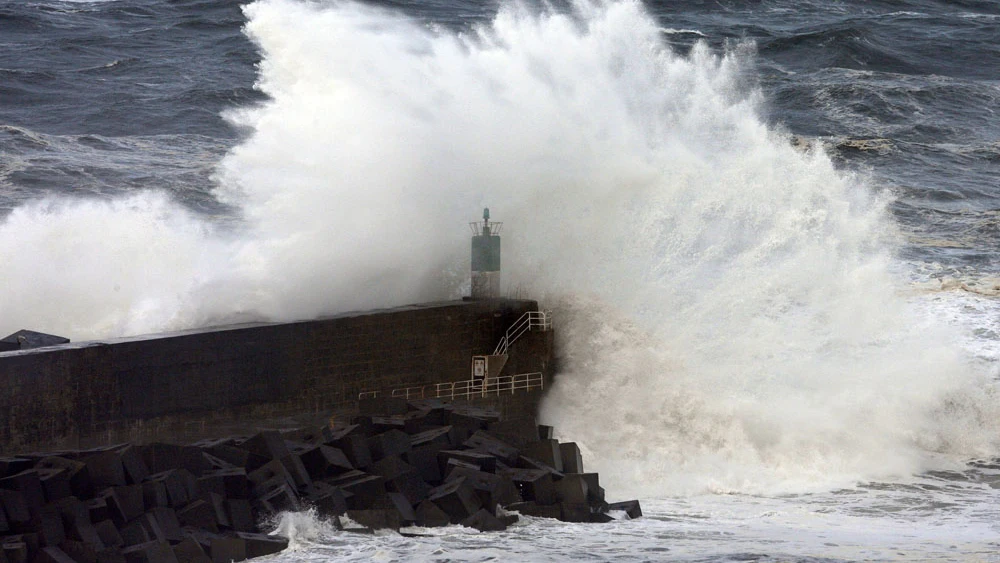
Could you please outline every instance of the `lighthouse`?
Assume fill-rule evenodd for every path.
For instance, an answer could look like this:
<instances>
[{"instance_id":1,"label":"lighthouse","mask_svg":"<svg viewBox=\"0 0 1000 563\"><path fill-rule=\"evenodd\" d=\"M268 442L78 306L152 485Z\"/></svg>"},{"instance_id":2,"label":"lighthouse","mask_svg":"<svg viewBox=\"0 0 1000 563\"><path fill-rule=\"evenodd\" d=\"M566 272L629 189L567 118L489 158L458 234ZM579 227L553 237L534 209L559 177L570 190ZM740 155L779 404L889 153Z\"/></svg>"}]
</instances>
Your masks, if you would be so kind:
<instances>
[{"instance_id":1,"label":"lighthouse","mask_svg":"<svg viewBox=\"0 0 1000 563\"><path fill-rule=\"evenodd\" d=\"M501 244L499 235L502 228L502 222L491 222L489 208L484 208L482 221L471 222L470 227L473 233L471 244L471 298L476 299L486 299L500 297Z\"/></svg>"}]
</instances>

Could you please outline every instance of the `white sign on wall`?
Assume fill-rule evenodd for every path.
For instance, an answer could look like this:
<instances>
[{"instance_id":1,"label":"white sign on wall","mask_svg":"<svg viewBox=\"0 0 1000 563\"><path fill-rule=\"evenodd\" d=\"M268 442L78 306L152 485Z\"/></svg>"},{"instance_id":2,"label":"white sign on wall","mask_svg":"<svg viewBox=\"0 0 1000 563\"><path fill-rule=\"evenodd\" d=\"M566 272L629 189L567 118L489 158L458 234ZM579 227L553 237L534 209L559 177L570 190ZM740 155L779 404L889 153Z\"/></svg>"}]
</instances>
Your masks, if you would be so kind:
<instances>
[{"instance_id":1,"label":"white sign on wall","mask_svg":"<svg viewBox=\"0 0 1000 563\"><path fill-rule=\"evenodd\" d=\"M472 379L477 380L482 380L486 378L487 356L473 356L472 367Z\"/></svg>"}]
</instances>

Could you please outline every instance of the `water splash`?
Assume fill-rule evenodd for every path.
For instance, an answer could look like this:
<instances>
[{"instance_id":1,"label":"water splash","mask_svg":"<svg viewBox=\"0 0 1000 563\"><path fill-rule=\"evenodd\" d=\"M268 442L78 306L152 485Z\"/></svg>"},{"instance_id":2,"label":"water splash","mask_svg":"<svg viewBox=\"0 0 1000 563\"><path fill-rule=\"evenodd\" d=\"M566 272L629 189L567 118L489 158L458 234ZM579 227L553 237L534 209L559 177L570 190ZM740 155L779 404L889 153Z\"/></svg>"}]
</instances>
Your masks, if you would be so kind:
<instances>
[{"instance_id":1,"label":"water splash","mask_svg":"<svg viewBox=\"0 0 1000 563\"><path fill-rule=\"evenodd\" d=\"M545 418L581 443L616 488L634 484L644 492L795 490L853 479L901 475L929 466L935 453L970 455L992 451L997 422L984 388L948 332L898 294L892 255L897 236L881 198L860 178L838 172L818 147L803 155L782 134L766 127L753 78L752 48L718 54L701 44L682 57L664 43L660 27L637 1L578 3L563 12L508 4L489 23L459 33L430 27L369 5L262 0L246 6L248 34L263 53L258 84L270 101L230 113L249 136L220 162L215 195L238 212L242 226L226 234L158 196L144 195L103 204L45 203L18 209L0 227L0 235L49 254L7 252L0 261L5 279L46 279L8 291L0 319L71 336L131 333L243 317L284 319L453 296L463 281L467 248L462 225L487 204L505 224L504 263L510 286L552 302L560 311L564 370L545 407Z\"/></svg>"}]
</instances>

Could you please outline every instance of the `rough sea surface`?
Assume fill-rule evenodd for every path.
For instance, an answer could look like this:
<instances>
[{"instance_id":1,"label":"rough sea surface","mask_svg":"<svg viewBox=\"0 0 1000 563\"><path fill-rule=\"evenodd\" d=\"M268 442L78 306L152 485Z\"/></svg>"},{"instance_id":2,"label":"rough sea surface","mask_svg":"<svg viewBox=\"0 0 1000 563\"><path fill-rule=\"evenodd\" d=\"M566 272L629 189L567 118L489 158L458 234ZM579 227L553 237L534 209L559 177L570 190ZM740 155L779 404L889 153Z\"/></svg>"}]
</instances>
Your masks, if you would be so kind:
<instances>
[{"instance_id":1,"label":"rough sea surface","mask_svg":"<svg viewBox=\"0 0 1000 563\"><path fill-rule=\"evenodd\" d=\"M561 372L543 407L542 420L579 444L613 500L642 499L645 518L591 527L529 518L502 534L481 534L458 527L423 531L427 537L345 535L309 514L285 515L275 525L294 539L277 561L857 561L1000 561L1000 395L996 392L1000 339L1000 5L993 0L580 2L419 2L139 0L43 1L0 3L0 333L26 328L82 340L253 319L290 319L458 296L467 290L467 223L486 205L504 225L505 290L539 299L556 313Z\"/></svg>"}]
</instances>

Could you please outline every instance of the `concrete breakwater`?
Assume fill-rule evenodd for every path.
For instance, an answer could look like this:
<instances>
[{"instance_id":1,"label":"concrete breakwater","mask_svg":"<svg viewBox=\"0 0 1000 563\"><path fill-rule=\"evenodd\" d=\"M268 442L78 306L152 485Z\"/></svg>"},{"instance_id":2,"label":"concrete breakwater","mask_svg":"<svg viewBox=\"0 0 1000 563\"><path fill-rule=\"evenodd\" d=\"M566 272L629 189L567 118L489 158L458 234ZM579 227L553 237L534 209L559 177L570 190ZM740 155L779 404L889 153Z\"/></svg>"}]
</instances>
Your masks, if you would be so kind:
<instances>
[{"instance_id":1,"label":"concrete breakwater","mask_svg":"<svg viewBox=\"0 0 1000 563\"><path fill-rule=\"evenodd\" d=\"M287 428L322 424L331 412L349 413L355 406L360 392L469 380L473 355L491 354L511 324L527 312L539 310L536 301L493 299L481 301L449 301L346 314L320 319L283 323L254 323L99 341L79 342L34 349L0 352L0 455L32 450L83 449L126 442L143 443L154 441L189 443L202 437L252 433L259 428ZM504 369L507 374L541 372L552 378L552 334L531 332L514 347ZM509 405L510 411L531 412L540 394L530 394Z\"/></svg>"},{"instance_id":2,"label":"concrete breakwater","mask_svg":"<svg viewBox=\"0 0 1000 563\"><path fill-rule=\"evenodd\" d=\"M485 531L503 531L519 514L556 518L571 522L606 522L614 518L608 512L621 511L631 517L642 516L638 501L608 504L596 473L585 473L578 447L553 440L551 427L537 425L532 417L502 419L498 412L461 402L447 403L436 400L408 401L390 398L365 402L349 424L204 440L185 446L153 443L0 458L0 561L172 562L236 561L282 551L288 544L285 538L260 534L259 523L274 513L312 508L348 528L374 529L459 524Z\"/></svg>"}]
</instances>

